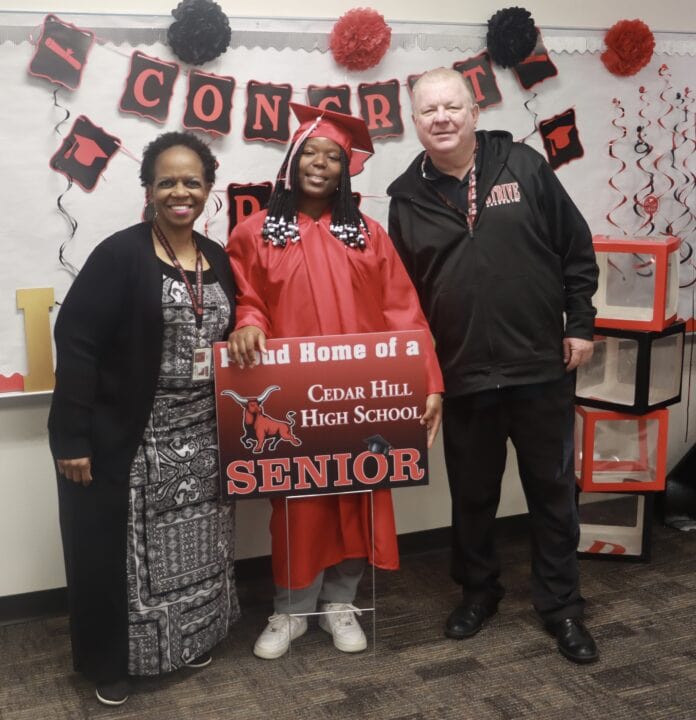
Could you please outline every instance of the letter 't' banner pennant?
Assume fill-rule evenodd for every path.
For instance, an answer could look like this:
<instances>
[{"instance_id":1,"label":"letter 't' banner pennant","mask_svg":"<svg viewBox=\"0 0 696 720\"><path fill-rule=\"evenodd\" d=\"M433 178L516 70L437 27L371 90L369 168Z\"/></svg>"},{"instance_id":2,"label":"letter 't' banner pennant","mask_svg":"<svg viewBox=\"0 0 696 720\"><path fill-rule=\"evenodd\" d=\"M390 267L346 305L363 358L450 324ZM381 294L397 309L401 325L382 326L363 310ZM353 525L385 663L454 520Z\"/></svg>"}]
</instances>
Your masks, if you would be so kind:
<instances>
[{"instance_id":1,"label":"letter 't' banner pennant","mask_svg":"<svg viewBox=\"0 0 696 720\"><path fill-rule=\"evenodd\" d=\"M259 141L285 143L290 139L289 126L290 109L289 104L292 95L292 86L288 84L266 84L251 80L247 85L247 105L244 138L249 141Z\"/></svg>"},{"instance_id":2,"label":"letter 't' banner pennant","mask_svg":"<svg viewBox=\"0 0 696 720\"><path fill-rule=\"evenodd\" d=\"M185 113L183 123L186 128L201 130L221 135L229 134L231 129L232 98L235 86L235 81L233 77L208 74L192 69L189 73L189 81Z\"/></svg>"},{"instance_id":3,"label":"letter 't' banner pennant","mask_svg":"<svg viewBox=\"0 0 696 720\"><path fill-rule=\"evenodd\" d=\"M350 107L350 101L351 91L349 85L331 86L323 86L309 85L307 89L307 101L310 106L328 110L345 114L351 114Z\"/></svg>"},{"instance_id":4,"label":"letter 't' banner pennant","mask_svg":"<svg viewBox=\"0 0 696 720\"><path fill-rule=\"evenodd\" d=\"M50 14L45 17L40 38L37 44L36 50L29 66L29 73L35 76L44 78L72 90L76 89L79 85L89 52L94 42L94 33L62 21L55 15Z\"/></svg>"},{"instance_id":5,"label":"letter 't' banner pennant","mask_svg":"<svg viewBox=\"0 0 696 720\"><path fill-rule=\"evenodd\" d=\"M175 81L178 75L179 69L178 64L167 62L140 52L136 51L132 54L130 71L126 81L126 86L120 102L120 108L123 112L130 113L153 120L159 123L164 123L167 118Z\"/></svg>"},{"instance_id":6,"label":"letter 't' banner pennant","mask_svg":"<svg viewBox=\"0 0 696 720\"><path fill-rule=\"evenodd\" d=\"M503 99L497 85L496 76L491 63L489 54L485 51L477 55L452 64L453 69L461 73L469 82L475 101L482 110L499 103Z\"/></svg>"},{"instance_id":7,"label":"letter 't' banner pennant","mask_svg":"<svg viewBox=\"0 0 696 720\"><path fill-rule=\"evenodd\" d=\"M95 125L85 116L79 116L75 121L70 132L63 140L59 149L52 157L49 163L50 167L74 181L86 191L92 191L111 158L118 150L121 143L120 139L107 133L101 128Z\"/></svg>"},{"instance_id":8,"label":"letter 't' banner pennant","mask_svg":"<svg viewBox=\"0 0 696 720\"><path fill-rule=\"evenodd\" d=\"M520 84L524 89L530 89L535 85L545 80L558 74L557 68L550 59L542 38L541 33L537 31L537 43L532 53L520 63L511 68L517 77Z\"/></svg>"},{"instance_id":9,"label":"letter 't' banner pennant","mask_svg":"<svg viewBox=\"0 0 696 720\"><path fill-rule=\"evenodd\" d=\"M238 183L231 183L227 186L228 208L228 236L236 226L250 216L267 207L273 188L273 183L266 181L266 182L246 184Z\"/></svg>"},{"instance_id":10,"label":"letter 't' banner pennant","mask_svg":"<svg viewBox=\"0 0 696 720\"><path fill-rule=\"evenodd\" d=\"M584 150L579 138L579 133L575 123L575 110L571 108L564 112L549 119L541 121L539 125L539 131L542 137L548 160L551 167L555 169L567 163L584 155Z\"/></svg>"},{"instance_id":11,"label":"letter 't' banner pennant","mask_svg":"<svg viewBox=\"0 0 696 720\"><path fill-rule=\"evenodd\" d=\"M361 83L358 87L358 94L360 105L360 115L366 123L372 139L381 139L402 136L404 131L399 100L399 81L397 79L371 84Z\"/></svg>"}]
</instances>

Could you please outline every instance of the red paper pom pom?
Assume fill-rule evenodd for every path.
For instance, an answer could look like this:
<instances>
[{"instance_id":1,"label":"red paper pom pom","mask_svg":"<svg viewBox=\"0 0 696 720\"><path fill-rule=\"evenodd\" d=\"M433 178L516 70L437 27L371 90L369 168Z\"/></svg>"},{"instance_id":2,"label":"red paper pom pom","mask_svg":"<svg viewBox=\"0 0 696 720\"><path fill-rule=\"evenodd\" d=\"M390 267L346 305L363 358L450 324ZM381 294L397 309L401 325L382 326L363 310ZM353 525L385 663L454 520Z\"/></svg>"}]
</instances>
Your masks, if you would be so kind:
<instances>
[{"instance_id":1,"label":"red paper pom pom","mask_svg":"<svg viewBox=\"0 0 696 720\"><path fill-rule=\"evenodd\" d=\"M330 35L330 47L335 61L351 70L365 70L378 64L390 46L391 29L385 22L383 16L373 9L365 8L357 8L346 12L335 24Z\"/></svg>"},{"instance_id":2,"label":"red paper pom pom","mask_svg":"<svg viewBox=\"0 0 696 720\"><path fill-rule=\"evenodd\" d=\"M610 73L622 76L630 76L635 74L649 62L652 56L655 45L654 37L649 27L642 21L636 20L621 20L611 27L605 35L606 50L601 55L602 61Z\"/></svg>"}]
</instances>

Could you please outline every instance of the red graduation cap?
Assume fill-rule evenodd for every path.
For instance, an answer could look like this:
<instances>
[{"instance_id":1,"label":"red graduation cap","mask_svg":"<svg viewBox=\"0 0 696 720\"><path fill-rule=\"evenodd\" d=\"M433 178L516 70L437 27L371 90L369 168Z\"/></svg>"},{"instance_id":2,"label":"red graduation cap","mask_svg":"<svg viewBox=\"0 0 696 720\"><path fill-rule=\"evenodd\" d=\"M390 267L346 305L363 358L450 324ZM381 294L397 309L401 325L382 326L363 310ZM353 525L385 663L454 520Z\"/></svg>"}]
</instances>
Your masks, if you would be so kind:
<instances>
[{"instance_id":1,"label":"red graduation cap","mask_svg":"<svg viewBox=\"0 0 696 720\"><path fill-rule=\"evenodd\" d=\"M349 170L351 175L357 174L362 170L365 160L374 153L374 149L367 125L362 118L329 110L291 102L290 106L300 123L292 138L292 144L291 159L300 144L310 137L325 137L334 141L345 151L349 161Z\"/></svg>"},{"instance_id":2,"label":"red graduation cap","mask_svg":"<svg viewBox=\"0 0 696 720\"><path fill-rule=\"evenodd\" d=\"M571 143L570 134L574 128L572 125L563 125L556 128L545 136L549 141L552 155L556 155L556 151L564 149Z\"/></svg>"},{"instance_id":3,"label":"red graduation cap","mask_svg":"<svg viewBox=\"0 0 696 720\"><path fill-rule=\"evenodd\" d=\"M67 160L72 156L76 162L86 167L90 167L97 158L107 158L108 154L104 152L97 142L88 137L75 133L75 141L68 151L63 155Z\"/></svg>"}]
</instances>

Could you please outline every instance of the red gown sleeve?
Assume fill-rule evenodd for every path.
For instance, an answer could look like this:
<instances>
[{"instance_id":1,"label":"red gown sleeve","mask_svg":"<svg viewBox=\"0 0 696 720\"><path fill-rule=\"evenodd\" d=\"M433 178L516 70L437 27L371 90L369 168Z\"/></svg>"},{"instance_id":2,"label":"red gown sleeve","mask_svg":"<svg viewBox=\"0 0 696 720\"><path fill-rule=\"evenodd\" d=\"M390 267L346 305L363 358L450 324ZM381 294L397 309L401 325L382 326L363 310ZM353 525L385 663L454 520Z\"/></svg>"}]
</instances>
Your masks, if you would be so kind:
<instances>
[{"instance_id":1,"label":"red gown sleeve","mask_svg":"<svg viewBox=\"0 0 696 720\"><path fill-rule=\"evenodd\" d=\"M435 351L429 326L420 306L416 291L386 231L375 222L370 228L375 251L379 258L382 281L382 305L385 322L388 328L393 330L422 329L426 331L429 340L424 350L425 354L427 381L427 394L440 393L444 392L444 382Z\"/></svg>"},{"instance_id":2,"label":"red gown sleeve","mask_svg":"<svg viewBox=\"0 0 696 720\"><path fill-rule=\"evenodd\" d=\"M270 336L271 322L269 309L261 294L264 286L264 271L258 251L261 242L260 235L256 230L261 228L262 222L252 218L236 226L229 238L226 250L229 255L236 283L236 313L235 330L247 326L258 326L266 336Z\"/></svg>"}]
</instances>

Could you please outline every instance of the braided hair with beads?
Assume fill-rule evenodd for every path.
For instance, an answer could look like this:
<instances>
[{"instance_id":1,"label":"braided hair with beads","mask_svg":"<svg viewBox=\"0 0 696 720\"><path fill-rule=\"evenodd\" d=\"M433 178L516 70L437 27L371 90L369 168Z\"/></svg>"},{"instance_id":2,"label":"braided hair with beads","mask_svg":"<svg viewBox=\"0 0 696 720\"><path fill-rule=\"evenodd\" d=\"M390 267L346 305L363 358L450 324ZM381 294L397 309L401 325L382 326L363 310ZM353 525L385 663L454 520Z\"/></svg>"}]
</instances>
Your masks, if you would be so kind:
<instances>
[{"instance_id":1,"label":"braided hair with beads","mask_svg":"<svg viewBox=\"0 0 696 720\"><path fill-rule=\"evenodd\" d=\"M306 141L305 139L299 147L288 152L279 172L268 206L267 213L262 230L262 236L265 242L284 249L288 242L296 242L300 241L297 213L299 161ZM351 248L364 250L366 246L366 238L369 234L366 223L352 194L348 158L345 150L341 147L341 174L333 203L330 230L333 235ZM290 173L290 189L286 189L285 176Z\"/></svg>"}]
</instances>

